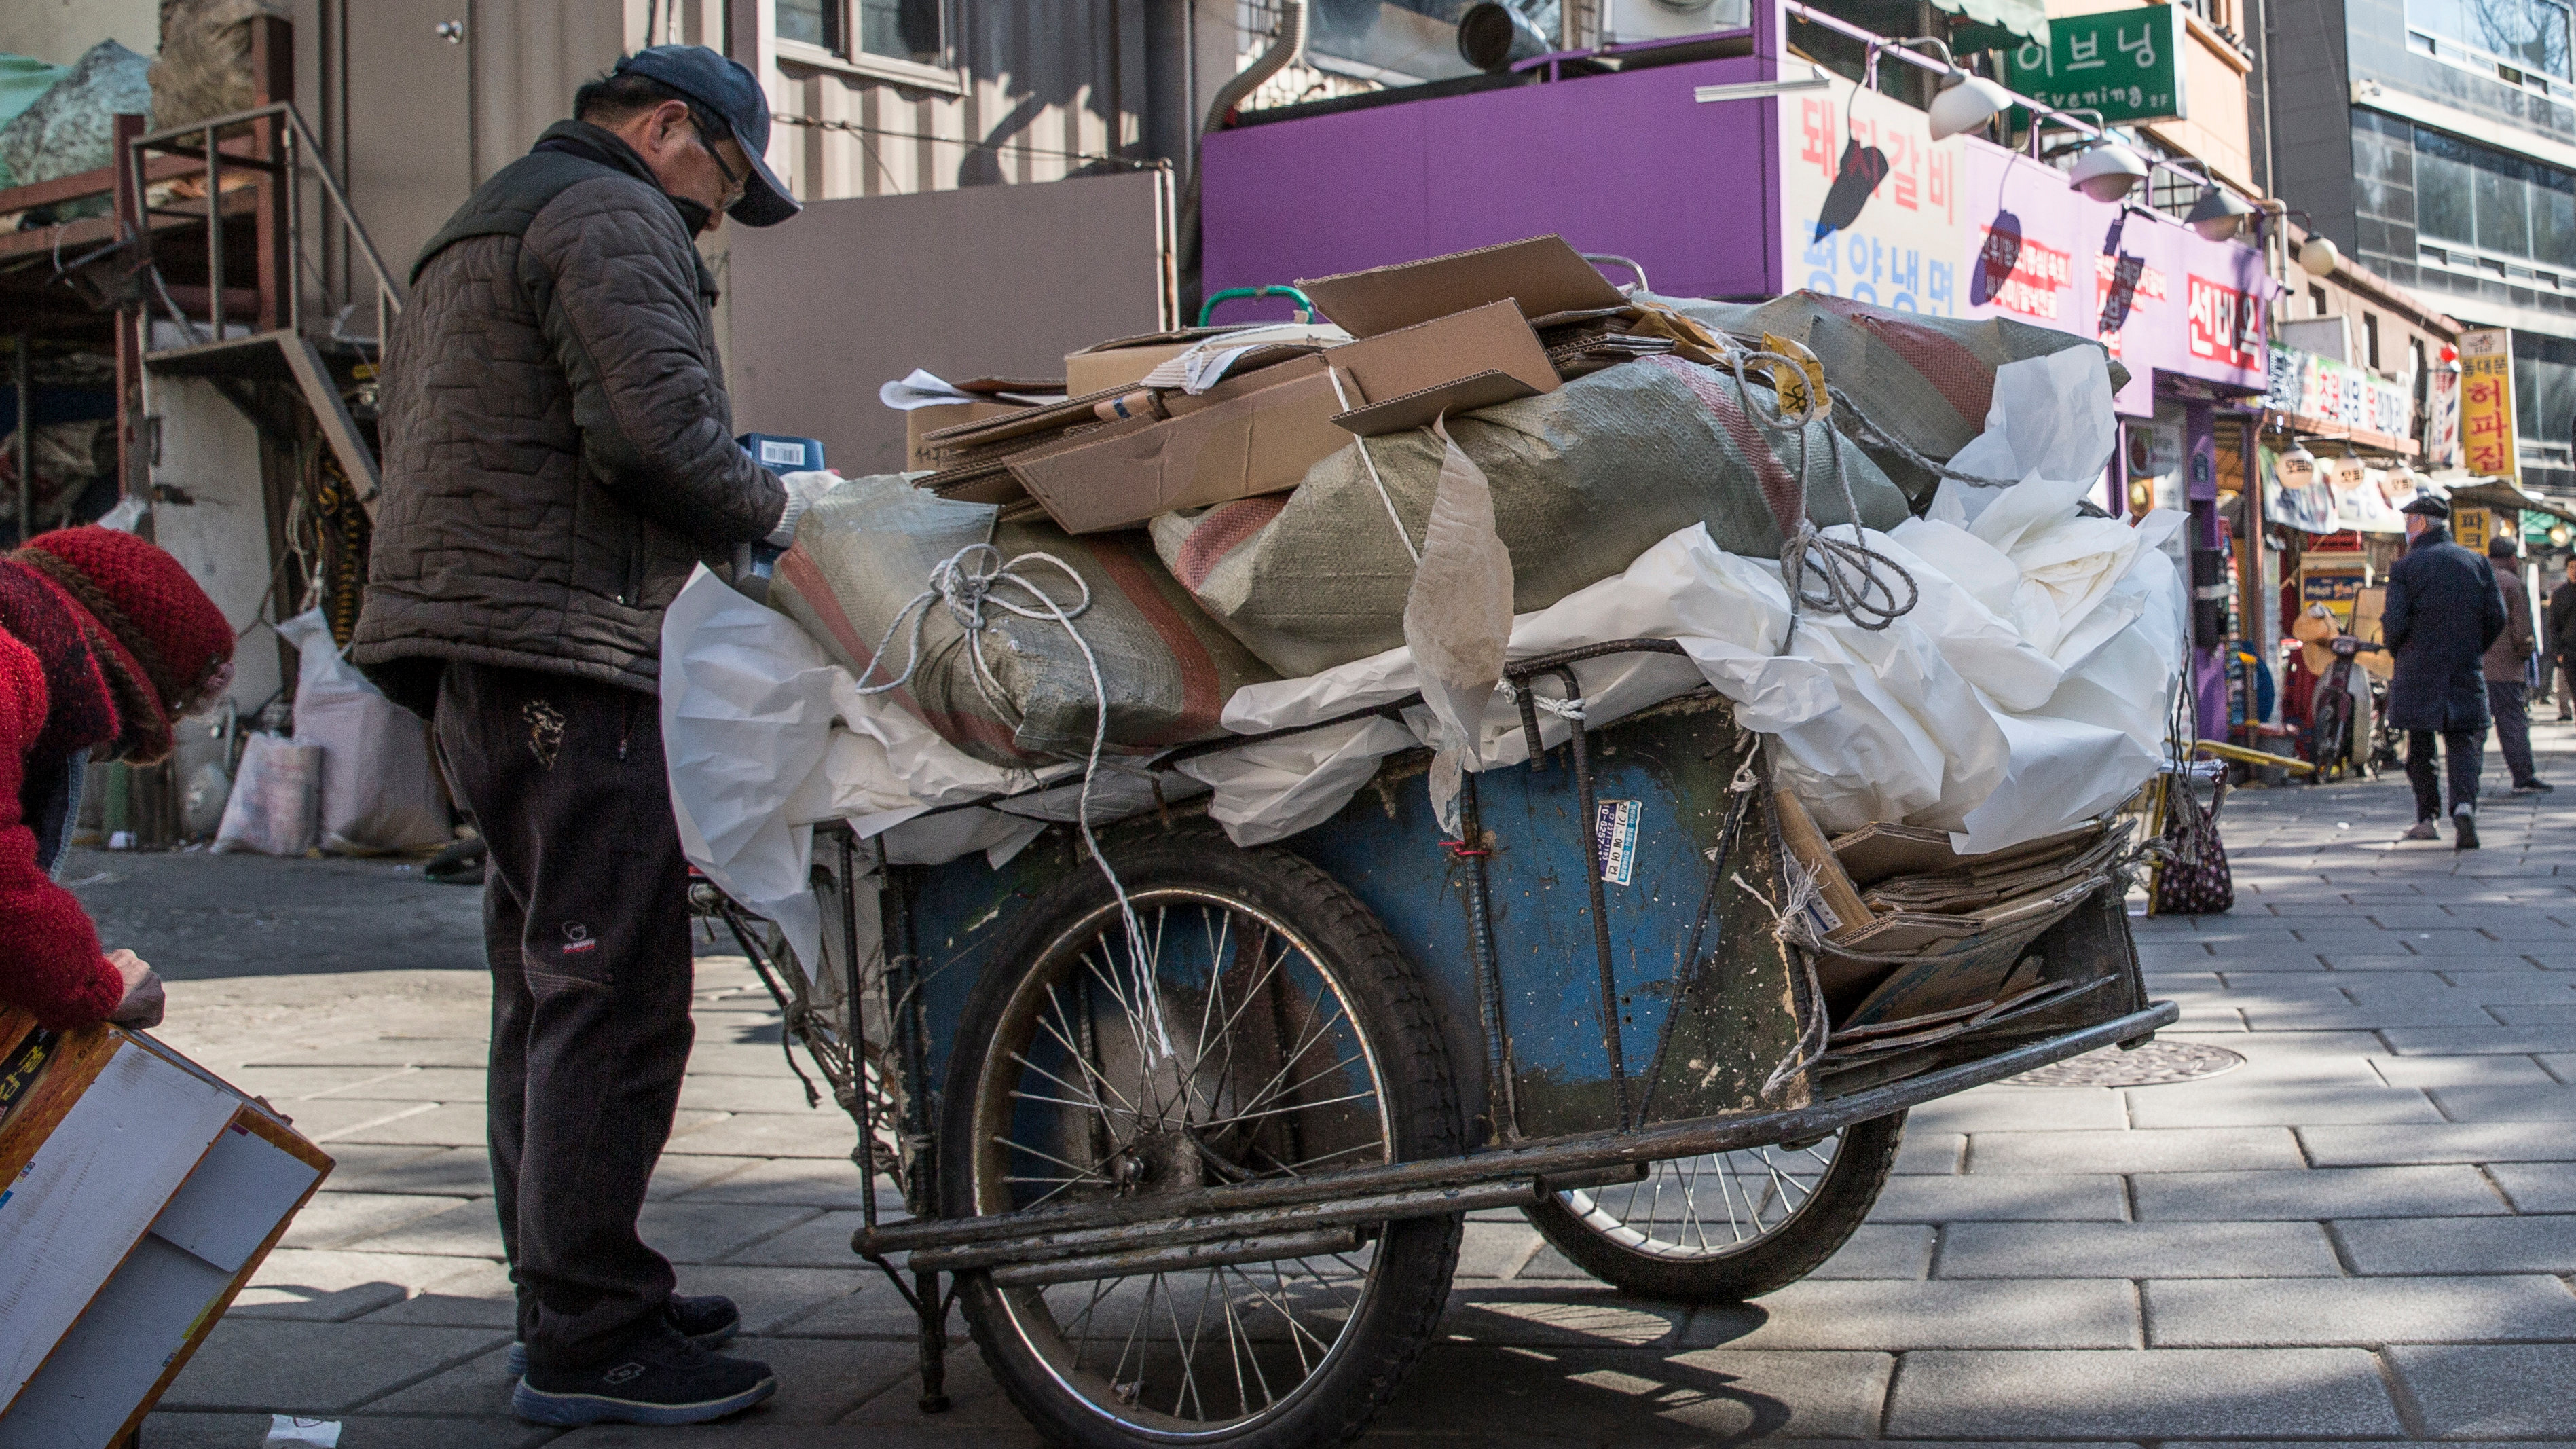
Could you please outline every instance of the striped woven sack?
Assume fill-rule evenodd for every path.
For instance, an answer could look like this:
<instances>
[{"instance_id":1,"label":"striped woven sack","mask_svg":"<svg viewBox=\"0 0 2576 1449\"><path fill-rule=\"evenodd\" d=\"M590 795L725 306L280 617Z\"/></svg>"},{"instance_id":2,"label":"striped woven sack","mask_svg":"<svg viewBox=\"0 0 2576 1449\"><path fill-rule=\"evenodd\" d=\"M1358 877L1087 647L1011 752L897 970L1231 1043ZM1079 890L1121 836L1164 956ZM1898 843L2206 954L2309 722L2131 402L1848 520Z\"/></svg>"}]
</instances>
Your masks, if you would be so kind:
<instances>
[{"instance_id":1,"label":"striped woven sack","mask_svg":"<svg viewBox=\"0 0 2576 1449\"><path fill-rule=\"evenodd\" d=\"M1203 613L1161 566L1140 530L1070 537L1042 516L1000 522L993 506L941 500L890 474L842 483L807 512L768 589L769 603L802 624L834 660L874 685L901 676L913 657L908 609L925 589L934 567L972 544L991 543L1007 567L1071 612L1080 595L1063 572L1029 557L1043 553L1067 564L1089 590L1090 604L1071 621L1097 663L1109 707L1106 746L1113 753L1142 754L1222 734L1219 712L1236 687L1276 678ZM1095 733L1095 688L1080 647L1062 624L987 605L980 648L991 690L974 675L967 628L936 598L922 612L919 658L895 699L952 743L989 764L1024 765L1086 756ZM1036 608L1029 595L1004 587L994 597ZM880 663L874 651L901 619Z\"/></svg>"}]
</instances>

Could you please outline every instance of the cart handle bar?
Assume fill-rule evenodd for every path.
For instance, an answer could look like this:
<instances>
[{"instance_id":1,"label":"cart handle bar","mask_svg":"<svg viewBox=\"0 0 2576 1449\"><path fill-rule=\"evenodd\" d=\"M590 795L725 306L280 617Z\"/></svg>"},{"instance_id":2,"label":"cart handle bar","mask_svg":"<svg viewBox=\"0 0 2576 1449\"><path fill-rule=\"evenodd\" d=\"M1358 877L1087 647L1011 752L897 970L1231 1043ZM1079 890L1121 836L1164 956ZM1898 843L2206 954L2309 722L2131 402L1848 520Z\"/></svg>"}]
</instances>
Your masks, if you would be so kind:
<instances>
[{"instance_id":1,"label":"cart handle bar","mask_svg":"<svg viewBox=\"0 0 2576 1449\"><path fill-rule=\"evenodd\" d=\"M1168 1196L1035 1209L961 1219L918 1219L857 1231L851 1246L862 1257L980 1244L1009 1245L1013 1260L1048 1254L1062 1234L1103 1228L1170 1228L1186 1220L1429 1189L1462 1188L1519 1178L1559 1178L1624 1164L1680 1159L1813 1138L2109 1045L2138 1043L2179 1020L2179 1006L2164 1000L2139 1011L1972 1061L1802 1108L1756 1115L1704 1118L1624 1132L1598 1133L1430 1161L1377 1165L1297 1178L1197 1189ZM1446 1205L1423 1207L1415 1216L1440 1216L1460 1210Z\"/></svg>"}]
</instances>

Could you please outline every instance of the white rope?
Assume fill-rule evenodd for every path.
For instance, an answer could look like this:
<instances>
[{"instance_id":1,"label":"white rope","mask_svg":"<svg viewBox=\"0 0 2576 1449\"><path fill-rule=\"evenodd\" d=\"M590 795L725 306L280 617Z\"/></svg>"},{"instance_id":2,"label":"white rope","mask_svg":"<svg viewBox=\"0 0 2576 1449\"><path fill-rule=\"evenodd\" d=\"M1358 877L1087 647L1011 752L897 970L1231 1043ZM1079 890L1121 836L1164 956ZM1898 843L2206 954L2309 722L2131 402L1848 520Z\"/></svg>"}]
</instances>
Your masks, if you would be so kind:
<instances>
[{"instance_id":1,"label":"white rope","mask_svg":"<svg viewBox=\"0 0 2576 1449\"><path fill-rule=\"evenodd\" d=\"M1013 712L983 657L983 638L996 622L986 615L989 608L1034 621L1055 623L1072 639L1086 667L1095 701L1095 727L1085 764L1077 814L1078 827L1089 854L1114 892L1127 936L1129 964L1136 977L1140 1007L1151 1019L1157 1044L1165 1056L1176 1056L1161 1007L1152 964L1147 960L1143 932L1130 897L1096 842L1090 815L1093 785L1108 730L1108 705L1104 680L1091 646L1072 621L1091 607L1090 589L1073 567L1054 555L1033 551L1005 560L998 546L974 543L932 567L926 588L900 609L859 677L859 694L874 695L902 688L912 680L920 663L928 614L934 602L943 606L966 637L971 673L987 700L1008 715ZM1073 583L1079 598L1067 608L1017 570L1032 562L1051 565ZM877 686L865 684L908 617L911 622L908 657L902 673ZM1026 593L1035 607L1000 596L1005 587Z\"/></svg>"},{"instance_id":2,"label":"white rope","mask_svg":"<svg viewBox=\"0 0 2576 1449\"><path fill-rule=\"evenodd\" d=\"M1421 562L1421 556L1396 508L1389 491L1377 469L1368 446L1368 439L1364 436L1356 439L1357 448L1369 477L1373 484L1399 539L1417 568ZM1338 404L1345 413L1351 411L1351 405L1342 384L1340 369L1328 368L1328 376L1335 391Z\"/></svg>"}]
</instances>

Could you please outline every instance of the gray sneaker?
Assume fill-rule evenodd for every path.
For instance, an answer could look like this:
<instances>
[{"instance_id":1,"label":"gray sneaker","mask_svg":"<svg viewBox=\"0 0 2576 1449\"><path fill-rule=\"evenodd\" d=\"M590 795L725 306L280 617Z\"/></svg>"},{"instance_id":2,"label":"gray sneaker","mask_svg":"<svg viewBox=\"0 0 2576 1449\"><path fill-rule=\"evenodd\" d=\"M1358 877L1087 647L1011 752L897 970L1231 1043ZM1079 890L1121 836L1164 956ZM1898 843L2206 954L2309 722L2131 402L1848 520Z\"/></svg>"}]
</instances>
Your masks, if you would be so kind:
<instances>
[{"instance_id":1,"label":"gray sneaker","mask_svg":"<svg viewBox=\"0 0 2576 1449\"><path fill-rule=\"evenodd\" d=\"M2426 841L2438 839L2438 829L2432 820L2419 820L2401 836L2401 839L2413 841Z\"/></svg>"}]
</instances>

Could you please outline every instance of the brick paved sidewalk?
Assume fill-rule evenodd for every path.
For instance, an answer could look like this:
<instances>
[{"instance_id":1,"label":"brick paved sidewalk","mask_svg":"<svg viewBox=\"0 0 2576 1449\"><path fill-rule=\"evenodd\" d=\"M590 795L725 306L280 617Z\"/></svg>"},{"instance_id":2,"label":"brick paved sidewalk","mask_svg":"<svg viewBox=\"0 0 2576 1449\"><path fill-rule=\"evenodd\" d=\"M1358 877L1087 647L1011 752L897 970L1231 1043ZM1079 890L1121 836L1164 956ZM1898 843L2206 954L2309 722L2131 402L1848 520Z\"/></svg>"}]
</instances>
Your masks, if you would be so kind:
<instances>
[{"instance_id":1,"label":"brick paved sidewalk","mask_svg":"<svg viewBox=\"0 0 2576 1449\"><path fill-rule=\"evenodd\" d=\"M2229 916L2137 922L2155 991L2184 1005L2180 1038L2230 1046L2248 1065L2202 1082L2141 1089L1990 1087L1915 1112L1897 1178L1851 1245L1809 1280L1744 1308L1692 1312L1624 1299L1586 1280L1507 1213L1471 1224L1450 1317L1370 1442L1608 1445L1847 1439L2185 1444L2203 1441L2576 1440L2576 880L2576 730L2544 723L2535 732L2569 788L2563 797L2489 802L2481 853L2393 840L2412 817L2402 782L2241 793L2225 809L2240 904ZM150 1448L258 1444L270 1410L345 1418L348 1446L517 1446L551 1438L506 1417L509 1314L480 1145L484 988L475 968L475 900L380 864L83 856L73 868L116 943L134 942L177 976L168 1037L292 1113L342 1164L145 1431ZM779 1059L776 1014L737 958L701 959L698 1049L645 1229L693 1291L731 1293L784 1388L773 1404L712 1430L577 1431L562 1445L1017 1445L1034 1443L959 1335L947 1417L914 1413L908 1313L845 1246L857 1205L847 1120L807 1108Z\"/></svg>"}]
</instances>

